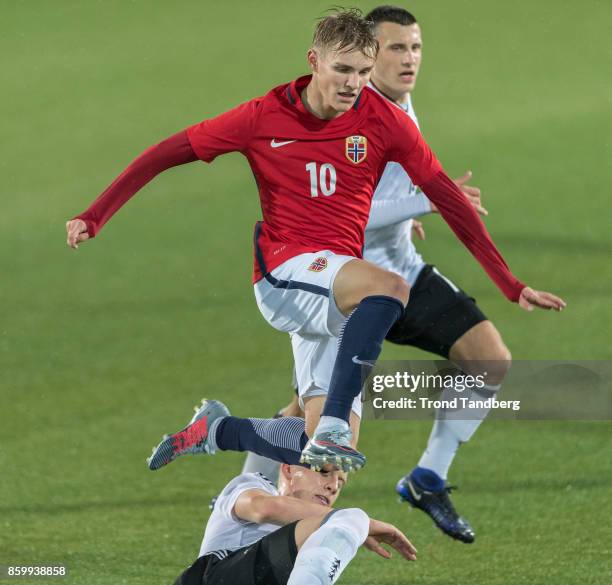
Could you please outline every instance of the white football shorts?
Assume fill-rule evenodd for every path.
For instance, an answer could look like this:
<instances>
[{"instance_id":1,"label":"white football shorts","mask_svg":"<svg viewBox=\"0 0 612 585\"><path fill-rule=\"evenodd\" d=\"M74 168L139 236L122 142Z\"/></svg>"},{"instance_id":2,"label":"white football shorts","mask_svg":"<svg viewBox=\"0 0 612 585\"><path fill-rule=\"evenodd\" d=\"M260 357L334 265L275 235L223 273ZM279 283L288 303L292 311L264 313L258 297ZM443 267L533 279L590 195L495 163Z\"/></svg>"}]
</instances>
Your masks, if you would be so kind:
<instances>
[{"instance_id":1,"label":"white football shorts","mask_svg":"<svg viewBox=\"0 0 612 585\"><path fill-rule=\"evenodd\" d=\"M255 296L260 311L268 323L280 331L289 333L292 344L300 405L303 409L305 398L327 394L338 349L338 339L346 318L337 307L333 295L333 284L338 271L348 262L355 259L351 256L339 255L326 250L317 252L301 254L288 260L273 270L254 285ZM354 401L352 410L361 417L361 398L358 394Z\"/></svg>"}]
</instances>

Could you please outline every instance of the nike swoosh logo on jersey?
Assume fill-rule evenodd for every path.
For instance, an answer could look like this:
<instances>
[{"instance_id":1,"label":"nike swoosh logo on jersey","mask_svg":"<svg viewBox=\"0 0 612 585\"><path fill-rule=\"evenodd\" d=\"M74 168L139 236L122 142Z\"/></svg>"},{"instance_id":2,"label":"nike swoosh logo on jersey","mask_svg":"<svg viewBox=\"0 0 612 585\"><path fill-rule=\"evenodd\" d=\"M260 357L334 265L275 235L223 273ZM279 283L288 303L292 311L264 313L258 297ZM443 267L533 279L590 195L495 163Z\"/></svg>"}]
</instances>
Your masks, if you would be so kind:
<instances>
[{"instance_id":1,"label":"nike swoosh logo on jersey","mask_svg":"<svg viewBox=\"0 0 612 585\"><path fill-rule=\"evenodd\" d=\"M286 141L277 142L276 139L272 139L269 145L273 148L277 148L296 142L296 140L292 140Z\"/></svg>"},{"instance_id":2,"label":"nike swoosh logo on jersey","mask_svg":"<svg viewBox=\"0 0 612 585\"><path fill-rule=\"evenodd\" d=\"M354 355L352 359L353 363L364 366L372 367L372 368L376 365L374 364L376 363L358 359L358 355Z\"/></svg>"}]
</instances>

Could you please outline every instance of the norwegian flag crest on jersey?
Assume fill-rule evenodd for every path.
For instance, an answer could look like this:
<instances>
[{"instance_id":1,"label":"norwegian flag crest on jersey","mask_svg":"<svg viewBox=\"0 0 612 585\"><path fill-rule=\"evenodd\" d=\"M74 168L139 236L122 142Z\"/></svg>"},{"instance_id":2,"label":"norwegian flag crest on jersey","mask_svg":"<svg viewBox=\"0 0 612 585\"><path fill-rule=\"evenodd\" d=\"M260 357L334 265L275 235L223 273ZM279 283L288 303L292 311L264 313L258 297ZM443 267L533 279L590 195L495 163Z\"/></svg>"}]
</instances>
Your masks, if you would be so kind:
<instances>
[{"instance_id":1,"label":"norwegian flag crest on jersey","mask_svg":"<svg viewBox=\"0 0 612 585\"><path fill-rule=\"evenodd\" d=\"M365 160L367 156L367 141L366 137L359 135L347 137L345 143L345 155L353 164L358 164Z\"/></svg>"}]
</instances>

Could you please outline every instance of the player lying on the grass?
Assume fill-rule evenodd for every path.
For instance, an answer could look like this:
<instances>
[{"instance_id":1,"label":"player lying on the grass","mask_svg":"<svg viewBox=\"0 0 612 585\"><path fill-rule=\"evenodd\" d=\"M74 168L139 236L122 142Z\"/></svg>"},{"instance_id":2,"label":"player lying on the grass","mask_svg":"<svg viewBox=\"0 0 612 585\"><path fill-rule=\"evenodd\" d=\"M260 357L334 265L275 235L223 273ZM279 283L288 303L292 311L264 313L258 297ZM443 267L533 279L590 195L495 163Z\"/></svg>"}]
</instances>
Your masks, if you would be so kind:
<instances>
[{"instance_id":1,"label":"player lying on the grass","mask_svg":"<svg viewBox=\"0 0 612 585\"><path fill-rule=\"evenodd\" d=\"M361 545L375 552L385 559L392 555L381 543L388 544L408 560L416 560L416 550L404 534L393 525L370 518L359 508L333 509L334 504L346 480L344 473L335 470L316 472L300 466L281 465L278 488L261 474L242 474L230 481L216 500L211 516L207 524L197 560L175 580L175 585L326 585L336 582Z\"/></svg>"},{"instance_id":2,"label":"player lying on the grass","mask_svg":"<svg viewBox=\"0 0 612 585\"><path fill-rule=\"evenodd\" d=\"M372 195L381 172L388 161L397 161L434 204L462 242L466 245L507 298L526 308L562 309L564 302L556 296L528 288L512 274L468 200L446 174L408 115L373 90L366 88L379 46L367 23L357 11L343 11L320 20L307 58L312 74L276 88L224 114L191 127L144 151L85 212L67 223L68 244L73 247L96 235L109 218L146 183L165 169L199 159L209 162L221 154L238 150L248 158L259 188L264 221L257 224L255 234L254 290L261 313L273 327L291 334L295 363L301 363L342 334L331 377L323 382L329 396L313 396L304 407L310 440L303 450L303 460L319 467L333 460L346 470L363 467L366 458L354 448L349 420L355 431L360 419L351 415L351 405L359 400L362 371L376 360L387 332L402 314L408 299L409 286L402 277L361 259L364 236Z\"/></svg>"},{"instance_id":3,"label":"player lying on the grass","mask_svg":"<svg viewBox=\"0 0 612 585\"><path fill-rule=\"evenodd\" d=\"M424 262L412 241L413 219L436 210L423 193L419 192L401 166L391 161L386 167L374 194L365 236L364 259L402 276L412 288L405 312L387 334L386 339L397 344L417 347L449 359L461 367L466 374L478 375L485 361L488 383L481 393L496 393L510 365L511 356L497 329L485 316L474 300L431 265ZM489 411L466 408L454 412L450 421L442 410L438 412L427 446L416 467L398 482L396 489L403 499L428 513L445 533L464 542L474 542L474 532L467 521L459 517L450 501L446 484L448 471L460 444L469 440ZM411 98L420 69L422 50L421 30L414 16L401 7L380 6L372 10L365 18L370 21L379 44L379 51L369 84L384 97L400 107L418 125ZM259 471L272 478L276 477L279 463L250 453L243 471ZM303 364L295 364L304 372L301 377L302 385L317 387L316 380L325 366L331 371L331 364ZM479 190L464 184L470 173L456 181L478 210L486 214L481 204ZM289 416L300 416L299 402L295 399L285 410Z\"/></svg>"}]
</instances>

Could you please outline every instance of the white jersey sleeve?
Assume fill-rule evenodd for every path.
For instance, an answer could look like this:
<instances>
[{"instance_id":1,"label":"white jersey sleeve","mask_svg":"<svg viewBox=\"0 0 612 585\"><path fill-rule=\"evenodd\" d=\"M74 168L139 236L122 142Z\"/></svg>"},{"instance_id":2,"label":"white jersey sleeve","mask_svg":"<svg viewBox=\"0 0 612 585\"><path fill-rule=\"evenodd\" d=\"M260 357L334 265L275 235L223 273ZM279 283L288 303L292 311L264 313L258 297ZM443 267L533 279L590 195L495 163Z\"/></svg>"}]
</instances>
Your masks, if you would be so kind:
<instances>
[{"instance_id":1,"label":"white jersey sleeve","mask_svg":"<svg viewBox=\"0 0 612 585\"><path fill-rule=\"evenodd\" d=\"M396 198L392 199L376 199L372 202L369 220L365 230L378 229L425 215L431 212L431 203L424 193L420 192L413 194L404 194L398 191Z\"/></svg>"},{"instance_id":2,"label":"white jersey sleeve","mask_svg":"<svg viewBox=\"0 0 612 585\"><path fill-rule=\"evenodd\" d=\"M215 503L213 511L207 524L199 555L215 554L218 558L225 558L230 552L250 545L279 528L277 524L259 524L242 520L235 515L233 510L240 495L249 490L260 490L275 496L279 495L278 491L272 482L260 473L245 473L231 480L222 491Z\"/></svg>"},{"instance_id":3,"label":"white jersey sleeve","mask_svg":"<svg viewBox=\"0 0 612 585\"><path fill-rule=\"evenodd\" d=\"M395 162L388 162L374 193L369 221L365 233L364 259L390 271L399 273L412 287L425 263L412 242L412 218L431 212L431 205L425 195L419 192L401 165ZM397 104L418 126L418 121L410 98L407 103L401 106Z\"/></svg>"}]
</instances>

